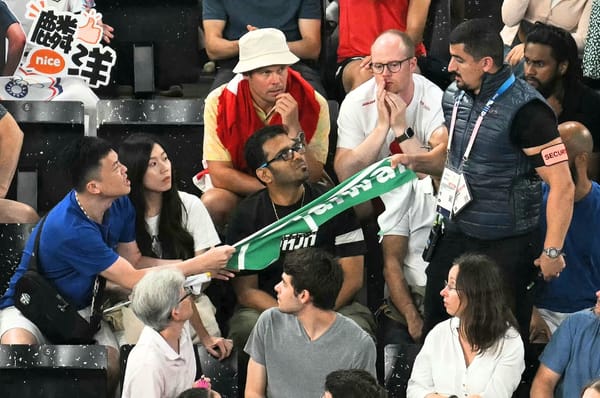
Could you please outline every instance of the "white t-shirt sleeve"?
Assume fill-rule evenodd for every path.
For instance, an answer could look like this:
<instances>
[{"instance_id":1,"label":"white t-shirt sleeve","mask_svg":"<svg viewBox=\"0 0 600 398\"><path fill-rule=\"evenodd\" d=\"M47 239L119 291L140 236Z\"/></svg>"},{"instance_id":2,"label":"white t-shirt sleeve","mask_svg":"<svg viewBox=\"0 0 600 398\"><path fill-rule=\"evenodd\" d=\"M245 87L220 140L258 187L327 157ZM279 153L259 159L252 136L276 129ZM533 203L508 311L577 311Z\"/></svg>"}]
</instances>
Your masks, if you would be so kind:
<instances>
[{"instance_id":1,"label":"white t-shirt sleeve","mask_svg":"<svg viewBox=\"0 0 600 398\"><path fill-rule=\"evenodd\" d=\"M194 240L194 251L199 251L204 250L221 243L220 239L209 214L206 208L198 197L185 192L180 191L179 194L184 207L183 221L184 227L192 236Z\"/></svg>"},{"instance_id":2,"label":"white t-shirt sleeve","mask_svg":"<svg viewBox=\"0 0 600 398\"><path fill-rule=\"evenodd\" d=\"M421 143L427 144L430 139L432 134L436 129L444 124L444 117L442 107L442 103L443 91L437 86L425 78L419 75L413 75L413 80L415 84L415 95L407 112L407 119L413 119L413 128Z\"/></svg>"},{"instance_id":3,"label":"white t-shirt sleeve","mask_svg":"<svg viewBox=\"0 0 600 398\"><path fill-rule=\"evenodd\" d=\"M363 142L377 122L377 118L373 119L371 108L376 108L374 85L374 80L369 80L348 94L341 105L337 121L338 125L338 134L337 147L342 148L353 149ZM369 124L373 124L372 128Z\"/></svg>"}]
</instances>

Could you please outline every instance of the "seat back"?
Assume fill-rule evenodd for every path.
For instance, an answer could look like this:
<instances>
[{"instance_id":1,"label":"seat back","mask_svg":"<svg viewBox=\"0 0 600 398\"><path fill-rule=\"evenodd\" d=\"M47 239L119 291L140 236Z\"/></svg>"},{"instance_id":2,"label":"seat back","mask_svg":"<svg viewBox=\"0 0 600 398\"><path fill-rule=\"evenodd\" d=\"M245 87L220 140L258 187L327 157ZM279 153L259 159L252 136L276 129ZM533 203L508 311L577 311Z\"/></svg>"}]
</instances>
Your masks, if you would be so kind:
<instances>
[{"instance_id":1,"label":"seat back","mask_svg":"<svg viewBox=\"0 0 600 398\"><path fill-rule=\"evenodd\" d=\"M235 348L229 357L221 361L211 356L203 345L197 345L196 348L202 374L211 379L212 389L220 393L222 398L234 398L238 397L238 385L237 352Z\"/></svg>"},{"instance_id":2,"label":"seat back","mask_svg":"<svg viewBox=\"0 0 600 398\"><path fill-rule=\"evenodd\" d=\"M105 398L107 394L106 372L107 368L107 353L105 347L97 345L86 346L56 345L0 345L0 382L2 397L33 397L56 398L72 397Z\"/></svg>"},{"instance_id":3,"label":"seat back","mask_svg":"<svg viewBox=\"0 0 600 398\"><path fill-rule=\"evenodd\" d=\"M408 382L411 374L414 361L422 346L419 344L390 344L384 347L385 375L384 384L391 397L398 398L402 398L406 397L406 391Z\"/></svg>"},{"instance_id":4,"label":"seat back","mask_svg":"<svg viewBox=\"0 0 600 398\"><path fill-rule=\"evenodd\" d=\"M146 67L154 69L155 82L156 88L167 89L171 85L185 83L196 83L202 66L200 53L198 49L198 28L201 17L201 7L197 0L173 0L169 1L155 0L115 0L99 2L95 8L103 14L103 20L115 29L115 37L111 42L111 47L117 52L117 60L111 78L112 83L133 86L135 81L134 70L134 47L139 44L153 47L154 61Z\"/></svg>"},{"instance_id":5,"label":"seat back","mask_svg":"<svg viewBox=\"0 0 600 398\"><path fill-rule=\"evenodd\" d=\"M12 185L18 185L18 192L26 192L28 197L37 199L35 204L21 198L16 199L30 205L40 213L44 213L50 210L71 188L70 182L61 168L61 153L66 146L84 135L84 111L82 102L66 101L2 101L2 105L12 114L24 133L24 140L20 156L15 180ZM34 174L35 178L20 178L30 174Z\"/></svg>"}]
</instances>

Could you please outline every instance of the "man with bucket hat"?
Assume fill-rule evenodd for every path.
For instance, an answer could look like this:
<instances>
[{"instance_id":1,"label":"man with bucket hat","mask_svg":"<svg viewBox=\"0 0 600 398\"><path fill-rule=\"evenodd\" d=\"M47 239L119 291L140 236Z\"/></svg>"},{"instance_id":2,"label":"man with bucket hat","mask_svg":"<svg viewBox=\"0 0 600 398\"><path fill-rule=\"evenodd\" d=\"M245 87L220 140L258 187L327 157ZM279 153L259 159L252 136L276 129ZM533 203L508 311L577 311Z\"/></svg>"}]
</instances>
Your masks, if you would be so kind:
<instances>
[{"instance_id":1,"label":"man with bucket hat","mask_svg":"<svg viewBox=\"0 0 600 398\"><path fill-rule=\"evenodd\" d=\"M236 75L230 82L215 89L206 98L204 112L204 133L203 160L210 175L210 184L205 184L202 199L217 226L224 226L231 211L243 197L264 187L247 168L243 153L245 143L254 132L266 125L283 124L287 127L289 137L307 143L306 159L309 170L309 180L316 181L321 177L327 156L329 135L329 112L326 100L311 87L299 74L290 68L299 59L289 50L284 34L277 29L267 28L250 31L239 39L239 61L234 69ZM206 183L208 179L204 176L201 180Z\"/></svg>"}]
</instances>

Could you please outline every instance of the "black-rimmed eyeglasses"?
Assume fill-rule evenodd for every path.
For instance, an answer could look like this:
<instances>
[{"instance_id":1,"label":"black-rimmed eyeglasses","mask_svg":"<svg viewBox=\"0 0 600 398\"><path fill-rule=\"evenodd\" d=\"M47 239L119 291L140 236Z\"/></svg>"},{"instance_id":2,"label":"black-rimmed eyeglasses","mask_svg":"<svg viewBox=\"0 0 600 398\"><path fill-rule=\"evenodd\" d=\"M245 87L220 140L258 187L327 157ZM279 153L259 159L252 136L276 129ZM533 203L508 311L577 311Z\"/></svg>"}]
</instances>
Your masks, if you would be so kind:
<instances>
[{"instance_id":1,"label":"black-rimmed eyeglasses","mask_svg":"<svg viewBox=\"0 0 600 398\"><path fill-rule=\"evenodd\" d=\"M297 142L291 147L284 150L277 155L272 159L266 162L259 166L259 168L264 168L268 167L271 163L279 160L288 161L293 159L295 152L302 155L306 152L306 146L301 142Z\"/></svg>"},{"instance_id":2,"label":"black-rimmed eyeglasses","mask_svg":"<svg viewBox=\"0 0 600 398\"><path fill-rule=\"evenodd\" d=\"M184 294L179 301L179 303L183 302L186 299L192 295L193 295L193 291L191 288L185 287L184 288Z\"/></svg>"},{"instance_id":3,"label":"black-rimmed eyeglasses","mask_svg":"<svg viewBox=\"0 0 600 398\"><path fill-rule=\"evenodd\" d=\"M378 74L382 74L384 71L385 67L387 67L390 73L394 73L399 71L401 68L403 63L408 60L412 59L413 57L412 56L401 60L388 62L389 63L371 63L370 65L373 72L373 73Z\"/></svg>"}]
</instances>

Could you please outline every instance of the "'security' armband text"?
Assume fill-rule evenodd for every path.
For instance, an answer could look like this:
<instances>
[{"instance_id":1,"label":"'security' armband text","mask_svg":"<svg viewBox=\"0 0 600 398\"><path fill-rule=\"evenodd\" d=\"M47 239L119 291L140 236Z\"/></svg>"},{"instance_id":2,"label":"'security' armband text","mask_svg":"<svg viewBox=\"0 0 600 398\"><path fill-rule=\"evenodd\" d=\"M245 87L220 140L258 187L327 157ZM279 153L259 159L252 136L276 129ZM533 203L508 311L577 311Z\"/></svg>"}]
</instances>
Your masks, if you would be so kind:
<instances>
[{"instance_id":1,"label":"'security' armband text","mask_svg":"<svg viewBox=\"0 0 600 398\"><path fill-rule=\"evenodd\" d=\"M534 155L528 156L534 167L549 166L565 161L568 161L568 157L566 148L563 143L559 143L545 148L539 153Z\"/></svg>"}]
</instances>

